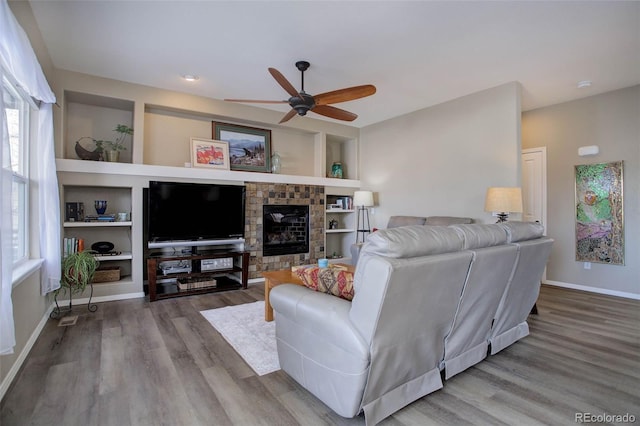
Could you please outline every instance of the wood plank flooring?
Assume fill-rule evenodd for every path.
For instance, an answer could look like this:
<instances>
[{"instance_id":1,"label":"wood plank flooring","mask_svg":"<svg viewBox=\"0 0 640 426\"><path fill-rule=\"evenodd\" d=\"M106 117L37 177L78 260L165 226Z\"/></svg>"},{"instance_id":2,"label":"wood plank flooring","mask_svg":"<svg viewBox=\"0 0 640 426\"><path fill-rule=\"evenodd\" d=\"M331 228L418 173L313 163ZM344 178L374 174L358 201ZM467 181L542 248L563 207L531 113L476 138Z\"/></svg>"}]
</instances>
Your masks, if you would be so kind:
<instances>
[{"instance_id":1,"label":"wood plank flooring","mask_svg":"<svg viewBox=\"0 0 640 426\"><path fill-rule=\"evenodd\" d=\"M363 415L349 420L338 416L281 371L258 377L200 314L201 310L263 300L263 284L244 290L166 300L150 303L142 299L102 303L93 315L77 306L80 317L76 326L58 327L56 321L50 320L1 404L0 425L279 425L364 425ZM447 381L444 388L417 401L383 421L383 425L575 425L576 413L618 415L631 414L640 424L640 302L552 287L543 286L538 303L539 315L530 317L530 336Z\"/></svg>"}]
</instances>

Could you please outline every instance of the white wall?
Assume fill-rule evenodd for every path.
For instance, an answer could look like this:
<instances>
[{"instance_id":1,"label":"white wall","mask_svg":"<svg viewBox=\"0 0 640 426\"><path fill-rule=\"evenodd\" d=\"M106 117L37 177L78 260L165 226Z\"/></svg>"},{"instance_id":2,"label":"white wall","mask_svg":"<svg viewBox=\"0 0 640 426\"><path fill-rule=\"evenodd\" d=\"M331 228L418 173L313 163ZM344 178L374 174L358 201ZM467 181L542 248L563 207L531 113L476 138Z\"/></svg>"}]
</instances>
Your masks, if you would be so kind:
<instances>
[{"instance_id":1,"label":"white wall","mask_svg":"<svg viewBox=\"0 0 640 426\"><path fill-rule=\"evenodd\" d=\"M421 216L444 215L472 217L478 222L496 222L489 214L484 212L484 199L487 188L491 186L517 186L520 182L520 84L513 82L363 128L360 137L361 178L362 188L374 191L378 198L371 226L385 227L390 215L408 215Z\"/></svg>"},{"instance_id":2,"label":"white wall","mask_svg":"<svg viewBox=\"0 0 640 426\"><path fill-rule=\"evenodd\" d=\"M555 239L547 271L547 279L559 285L566 285L583 289L640 298L640 205L640 86L633 87L530 111L523 114L522 125L523 148L547 146L548 184L548 235ZM575 261L575 188L574 165L601 163L624 160L624 201L625 265L621 266L593 263L590 270L586 270L581 262ZM591 157L578 157L579 146L599 145L601 154Z\"/></svg>"}]
</instances>

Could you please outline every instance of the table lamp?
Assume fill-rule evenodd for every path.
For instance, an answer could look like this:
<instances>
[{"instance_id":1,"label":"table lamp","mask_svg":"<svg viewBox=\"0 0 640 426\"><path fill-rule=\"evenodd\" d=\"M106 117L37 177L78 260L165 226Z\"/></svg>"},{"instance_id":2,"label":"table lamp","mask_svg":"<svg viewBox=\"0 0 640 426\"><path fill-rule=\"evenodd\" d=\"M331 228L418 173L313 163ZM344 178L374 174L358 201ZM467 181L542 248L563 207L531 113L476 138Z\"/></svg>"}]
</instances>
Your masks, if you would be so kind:
<instances>
[{"instance_id":1,"label":"table lamp","mask_svg":"<svg viewBox=\"0 0 640 426\"><path fill-rule=\"evenodd\" d=\"M519 213L523 212L522 192L520 187L490 187L487 191L485 201L485 206L484 210L488 212L493 212L497 213L498 221L495 223L506 222L509 215L509 213Z\"/></svg>"}]
</instances>

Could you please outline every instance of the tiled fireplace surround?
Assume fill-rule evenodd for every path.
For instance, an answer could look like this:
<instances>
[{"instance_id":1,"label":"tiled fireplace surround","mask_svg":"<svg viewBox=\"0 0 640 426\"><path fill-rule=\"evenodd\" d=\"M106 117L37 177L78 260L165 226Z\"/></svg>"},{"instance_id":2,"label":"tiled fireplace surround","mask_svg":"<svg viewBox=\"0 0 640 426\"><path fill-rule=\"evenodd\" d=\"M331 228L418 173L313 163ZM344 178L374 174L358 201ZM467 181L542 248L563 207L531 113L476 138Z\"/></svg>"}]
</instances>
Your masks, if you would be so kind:
<instances>
[{"instance_id":1,"label":"tiled fireplace surround","mask_svg":"<svg viewBox=\"0 0 640 426\"><path fill-rule=\"evenodd\" d=\"M246 182L245 241L245 248L250 252L249 279L260 278L261 272L288 268L297 265L316 263L318 259L324 257L324 230L325 190L323 186L312 185ZM264 257L262 252L263 218L263 208L265 204L298 205L308 205L310 222L309 227L309 253L288 255L270 256Z\"/></svg>"}]
</instances>

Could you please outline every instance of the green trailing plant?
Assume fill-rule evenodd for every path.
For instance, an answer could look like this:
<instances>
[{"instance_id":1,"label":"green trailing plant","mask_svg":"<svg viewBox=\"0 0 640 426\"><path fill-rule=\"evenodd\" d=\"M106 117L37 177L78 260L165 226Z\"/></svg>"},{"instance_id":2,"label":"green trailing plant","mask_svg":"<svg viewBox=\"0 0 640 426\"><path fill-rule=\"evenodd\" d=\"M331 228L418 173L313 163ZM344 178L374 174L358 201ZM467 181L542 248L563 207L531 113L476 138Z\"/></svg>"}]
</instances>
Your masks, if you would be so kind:
<instances>
[{"instance_id":1,"label":"green trailing plant","mask_svg":"<svg viewBox=\"0 0 640 426\"><path fill-rule=\"evenodd\" d=\"M62 266L62 273L61 286L60 290L67 290L72 294L81 294L93 279L95 272L99 265L99 261L95 257L90 251L81 251L69 255L63 259Z\"/></svg>"}]
</instances>

